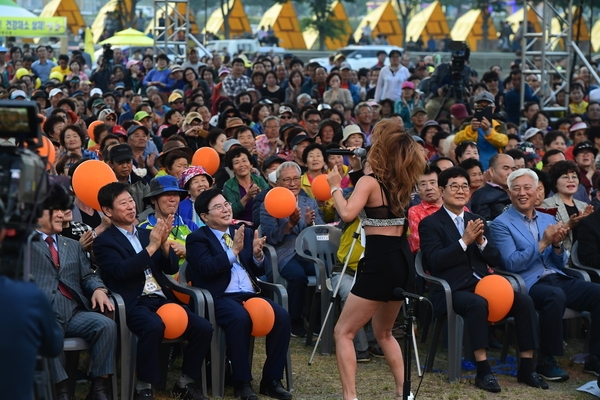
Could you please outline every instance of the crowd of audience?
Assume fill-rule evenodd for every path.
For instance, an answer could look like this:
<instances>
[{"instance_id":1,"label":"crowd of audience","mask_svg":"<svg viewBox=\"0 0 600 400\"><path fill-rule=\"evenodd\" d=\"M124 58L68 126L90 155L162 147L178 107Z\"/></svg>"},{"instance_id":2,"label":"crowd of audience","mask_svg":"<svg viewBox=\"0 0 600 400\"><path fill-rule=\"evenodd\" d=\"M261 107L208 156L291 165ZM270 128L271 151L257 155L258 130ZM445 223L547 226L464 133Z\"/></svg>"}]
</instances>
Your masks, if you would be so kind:
<instances>
[{"instance_id":1,"label":"crowd of audience","mask_svg":"<svg viewBox=\"0 0 600 400\"><path fill-rule=\"evenodd\" d=\"M408 217L410 249L415 255L430 233L420 224L449 201L446 196L464 195L455 211L471 212L486 223L500 219L510 210L523 211L521 195L511 185L515 171L526 170L533 198L538 215L546 215L564 230L561 241L543 242L561 251L556 267L564 267L573 244L582 238L583 225L599 207L597 159L600 142L600 90L585 66L576 70L571 86L569 113L544 112L535 93L540 90L556 90L562 82L541 83L536 75L523 76L517 62L508 74L495 65L480 78L473 72L465 104L444 99L442 88L449 78L441 72L448 64L434 65L431 55L419 60L394 50L371 69L353 70L343 56L332 57L330 65L308 64L290 54L255 59L215 56L203 59L191 48L186 62L177 66L165 55L144 54L142 61L130 59L117 47L111 60L99 59L95 70L80 50L54 58L45 45L24 50L18 47L0 48L0 97L16 101L31 99L38 103L42 130L55 147L57 157L50 173L71 176L83 161L91 159L107 162L121 185L103 194L100 213L77 199L69 220L61 217L62 234L92 248L108 290L142 291L151 298L139 305L132 299L130 307L140 320L128 321L133 332L152 327L149 313L170 296L153 274L177 272L169 260L180 265L189 260L194 284L218 293L253 290L254 275L272 277L271 265L263 261L261 238L252 236L258 231L277 252L279 273L287 282L291 336L306 336L304 300L309 276L314 275L314 267L295 253L295 237L309 225L340 222L333 200L317 200L312 189L313 180L337 166L344 195L350 194L364 165L360 158L328 154L328 149L367 148L378 139L378 121L391 121L418 143L429 165L414 191ZM201 241L231 223L245 225L245 231L231 231L221 242L230 260L217 258L207 266L200 253L194 251L193 263L188 257L191 248L188 237ZM265 195L274 187L287 187L297 198L297 210L287 218L274 218L265 210ZM215 150L221 163L214 175L190 163L195 150L208 146ZM279 359L275 368L271 364L260 392L291 399L280 385ZM549 379L565 378L553 357L563 353L547 350L540 374ZM108 240L110 233L127 237L132 264L120 272L119 243ZM234 368L238 393L254 399L246 366ZM184 360L184 373L178 383L181 394L199 393L187 385L198 378L198 371ZM462 246L492 244L501 228L493 223L490 237L487 227ZM138 346L138 365L157 363L141 349L156 344L156 337L141 336ZM443 171L457 166L462 172L447 179L461 182L446 190L438 184ZM138 394L146 393L158 378L148 371L139 376ZM238 285L218 281L218 271L238 266L230 278L244 281ZM600 374L600 353L592 353L585 369ZM599 268L598 252L582 254L583 261ZM526 79L526 105L519 109L521 79ZM361 336L356 349L368 361L366 338ZM497 260L496 264L520 273L515 261ZM208 338L208 327L198 323L196 337ZM240 262L240 242L252 247ZM481 109L487 109L492 119L472 117ZM242 330L228 316L222 315L223 324ZM564 91L555 93L556 104L564 105ZM191 348L188 354L205 354L205 347ZM143 245L152 250L142 258ZM136 239L134 232L151 231ZM491 250L484 258L497 257ZM211 189L211 197L200 200ZM546 237L541 226L538 235Z\"/></svg>"}]
</instances>

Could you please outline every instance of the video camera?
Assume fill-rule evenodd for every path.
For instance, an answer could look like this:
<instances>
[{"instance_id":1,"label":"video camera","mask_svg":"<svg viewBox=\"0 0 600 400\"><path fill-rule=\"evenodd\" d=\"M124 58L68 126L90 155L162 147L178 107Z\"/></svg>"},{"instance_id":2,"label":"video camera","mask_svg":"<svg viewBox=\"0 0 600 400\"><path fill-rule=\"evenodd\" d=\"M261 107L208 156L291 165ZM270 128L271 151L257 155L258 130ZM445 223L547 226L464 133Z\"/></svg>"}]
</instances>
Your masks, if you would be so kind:
<instances>
[{"instance_id":1,"label":"video camera","mask_svg":"<svg viewBox=\"0 0 600 400\"><path fill-rule=\"evenodd\" d=\"M470 50L468 46L465 42L457 41L451 41L449 45L449 49L451 52L451 60L450 69L452 81L452 97L455 99L457 103L464 103L465 85L469 85L470 81L465 82L464 75L464 71L466 66L466 62L469 60Z\"/></svg>"},{"instance_id":2,"label":"video camera","mask_svg":"<svg viewBox=\"0 0 600 400\"><path fill-rule=\"evenodd\" d=\"M21 277L29 281L29 272L23 261L23 246L27 241L44 209L66 209L72 206L72 198L69 194L64 182L60 183L50 180L46 171L47 161L33 151L38 148L43 144L37 113L37 103L32 101L0 101L0 138L10 140L9 145L0 146L0 229L4 228L8 231L0 252L0 274L15 278Z\"/></svg>"}]
</instances>

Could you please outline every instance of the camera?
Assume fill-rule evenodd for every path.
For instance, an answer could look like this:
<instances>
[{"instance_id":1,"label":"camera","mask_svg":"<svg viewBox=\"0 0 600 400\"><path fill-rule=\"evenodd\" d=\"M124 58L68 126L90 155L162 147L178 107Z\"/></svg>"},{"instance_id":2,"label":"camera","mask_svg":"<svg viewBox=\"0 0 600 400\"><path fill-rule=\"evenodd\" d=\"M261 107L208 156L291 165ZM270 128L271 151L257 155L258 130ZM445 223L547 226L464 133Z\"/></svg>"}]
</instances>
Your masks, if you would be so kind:
<instances>
[{"instance_id":1,"label":"camera","mask_svg":"<svg viewBox=\"0 0 600 400\"><path fill-rule=\"evenodd\" d=\"M114 51L111 48L111 44L105 44L102 46L103 50L103 57L106 62L113 60L114 55Z\"/></svg>"},{"instance_id":2,"label":"camera","mask_svg":"<svg viewBox=\"0 0 600 400\"><path fill-rule=\"evenodd\" d=\"M7 234L0 251L0 275L29 280L28 272L23 261L24 245L35 230L33 229L44 208L57 209L65 209L72 206L72 199L69 195L64 182L49 180L46 170L47 161L33 151L43 145L37 113L37 103L32 101L22 102L0 101L0 137L11 140L14 146L0 146L0 228L6 228Z\"/></svg>"},{"instance_id":3,"label":"camera","mask_svg":"<svg viewBox=\"0 0 600 400\"><path fill-rule=\"evenodd\" d=\"M464 71L466 67L466 63L469 59L470 54L470 50L468 46L465 42L457 41L451 41L449 45L449 49L451 52L451 59L450 70L452 82L452 87L448 89L452 91L451 96L455 99L457 103L464 103L465 85L469 85L470 81L464 79Z\"/></svg>"}]
</instances>

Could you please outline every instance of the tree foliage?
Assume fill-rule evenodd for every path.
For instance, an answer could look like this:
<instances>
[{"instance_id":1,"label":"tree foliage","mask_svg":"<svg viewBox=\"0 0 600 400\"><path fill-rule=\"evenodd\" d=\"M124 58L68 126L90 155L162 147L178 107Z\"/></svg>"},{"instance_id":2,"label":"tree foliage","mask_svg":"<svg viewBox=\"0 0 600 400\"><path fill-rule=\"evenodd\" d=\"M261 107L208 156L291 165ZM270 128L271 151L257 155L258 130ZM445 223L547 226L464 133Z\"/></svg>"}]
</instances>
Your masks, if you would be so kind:
<instances>
[{"instance_id":1,"label":"tree foliage","mask_svg":"<svg viewBox=\"0 0 600 400\"><path fill-rule=\"evenodd\" d=\"M403 34L403 47L407 46L406 45L407 37L407 27L409 19L421 4L421 0L396 0L401 20L401 27Z\"/></svg>"},{"instance_id":2,"label":"tree foliage","mask_svg":"<svg viewBox=\"0 0 600 400\"><path fill-rule=\"evenodd\" d=\"M340 38L344 34L343 23L342 21L329 20L334 15L332 5L335 0L298 0L297 2L302 3L308 7L313 18L304 18L300 21L302 29L311 28L317 31L319 35L319 50L325 50L325 42L326 38L335 39ZM284 3L290 0L275 1L279 3Z\"/></svg>"}]
</instances>

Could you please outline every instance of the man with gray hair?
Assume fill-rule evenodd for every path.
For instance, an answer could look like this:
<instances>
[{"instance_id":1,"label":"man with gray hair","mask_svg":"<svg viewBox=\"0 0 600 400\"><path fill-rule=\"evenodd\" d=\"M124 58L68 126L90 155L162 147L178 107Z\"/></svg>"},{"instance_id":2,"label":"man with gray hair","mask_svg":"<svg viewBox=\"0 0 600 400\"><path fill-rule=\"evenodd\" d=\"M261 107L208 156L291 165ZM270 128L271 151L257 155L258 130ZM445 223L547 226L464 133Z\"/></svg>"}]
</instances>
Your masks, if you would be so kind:
<instances>
[{"instance_id":1,"label":"man with gray hair","mask_svg":"<svg viewBox=\"0 0 600 400\"><path fill-rule=\"evenodd\" d=\"M537 197L538 176L530 169L520 169L511 173L507 180L509 194L512 205L491 223L491 235L494 242L501 251L501 262L504 269L521 275L525 282L528 294L532 299L539 315L540 331L540 352L536 372L547 380L564 381L570 376L559 366L555 357L563 355L562 318L567 307L578 311L587 311L591 312L590 347L583 371L600 376L600 285L573 278L563 272L569 256L563 246L563 240L568 231L561 221L557 223L552 215L536 211L534 207Z\"/></svg>"},{"instance_id":2,"label":"man with gray hair","mask_svg":"<svg viewBox=\"0 0 600 400\"><path fill-rule=\"evenodd\" d=\"M362 102L357 104L354 110L356 120L356 124L360 127L361 131L365 134L366 138L366 144L368 145L372 144L370 138L373 127L372 121L373 119L373 108L366 102Z\"/></svg>"},{"instance_id":3,"label":"man with gray hair","mask_svg":"<svg viewBox=\"0 0 600 400\"><path fill-rule=\"evenodd\" d=\"M324 224L323 217L316 201L305 194L301 188L301 170L297 163L288 161L281 164L276 171L277 186L289 189L297 197L297 205L293 214L286 218L275 218L268 213L263 202L260 217L262 235L266 236L267 242L275 248L277 254L279 273L287 282L287 289L289 297L289 311L292 321L291 335L297 337L304 337L306 333L302 314L308 281L308 276L315 276L314 265L297 255L295 251L295 242L301 231L311 226ZM272 270L266 272L272 275Z\"/></svg>"}]
</instances>

